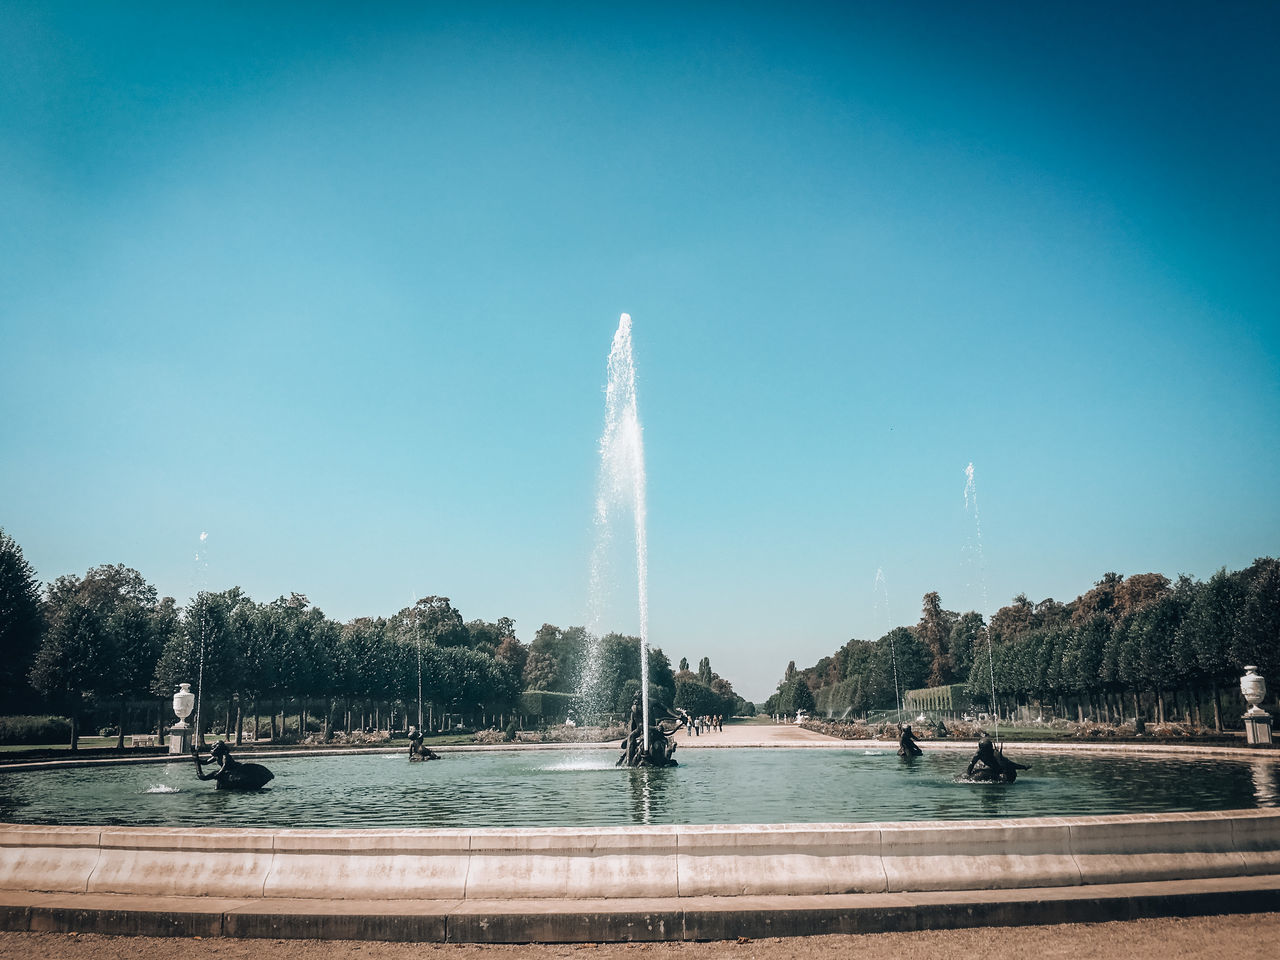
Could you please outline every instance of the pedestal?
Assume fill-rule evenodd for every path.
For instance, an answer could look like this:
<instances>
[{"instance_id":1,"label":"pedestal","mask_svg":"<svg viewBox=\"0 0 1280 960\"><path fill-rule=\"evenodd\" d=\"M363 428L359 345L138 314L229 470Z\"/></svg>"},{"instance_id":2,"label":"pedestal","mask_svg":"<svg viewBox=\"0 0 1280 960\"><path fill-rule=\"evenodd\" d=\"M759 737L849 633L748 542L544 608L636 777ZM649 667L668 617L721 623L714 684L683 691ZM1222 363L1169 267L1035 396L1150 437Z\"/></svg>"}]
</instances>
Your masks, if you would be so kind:
<instances>
[{"instance_id":1,"label":"pedestal","mask_svg":"<svg viewBox=\"0 0 1280 960\"><path fill-rule=\"evenodd\" d=\"M1247 743L1251 745L1273 745L1272 717L1265 713L1260 716L1245 714L1244 719Z\"/></svg>"},{"instance_id":2,"label":"pedestal","mask_svg":"<svg viewBox=\"0 0 1280 960\"><path fill-rule=\"evenodd\" d=\"M169 755L184 755L189 754L192 741L193 728L185 725L170 727L169 736Z\"/></svg>"}]
</instances>

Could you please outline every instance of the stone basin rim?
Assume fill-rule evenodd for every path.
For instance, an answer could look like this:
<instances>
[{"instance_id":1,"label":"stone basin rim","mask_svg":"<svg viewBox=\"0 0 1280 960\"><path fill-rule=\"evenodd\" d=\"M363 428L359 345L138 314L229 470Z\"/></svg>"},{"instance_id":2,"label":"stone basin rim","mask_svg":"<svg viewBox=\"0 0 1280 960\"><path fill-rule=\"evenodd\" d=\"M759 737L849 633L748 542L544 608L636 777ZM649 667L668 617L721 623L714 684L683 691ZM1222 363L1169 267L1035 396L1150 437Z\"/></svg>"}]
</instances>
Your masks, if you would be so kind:
<instances>
[{"instance_id":1,"label":"stone basin rim","mask_svg":"<svg viewBox=\"0 0 1280 960\"><path fill-rule=\"evenodd\" d=\"M0 825L0 890L60 893L291 899L447 900L734 897L1007 889L1280 874L1280 809L962 821L895 822L871 824L804 824L595 827L361 829L113 827Z\"/></svg>"},{"instance_id":2,"label":"stone basin rim","mask_svg":"<svg viewBox=\"0 0 1280 960\"><path fill-rule=\"evenodd\" d=\"M25 823L18 821L0 821L0 847L8 845L6 836L18 832L60 832L87 837L97 834L165 836L238 837L275 837L390 838L483 836L619 836L656 837L702 833L733 834L863 832L891 830L911 830L1053 828L1086 825L1182 824L1199 820L1233 820L1280 819L1280 806L1196 811L1141 812L1087 815L915 820L720 823L493 827L264 827L215 826L196 828L189 826Z\"/></svg>"}]
</instances>

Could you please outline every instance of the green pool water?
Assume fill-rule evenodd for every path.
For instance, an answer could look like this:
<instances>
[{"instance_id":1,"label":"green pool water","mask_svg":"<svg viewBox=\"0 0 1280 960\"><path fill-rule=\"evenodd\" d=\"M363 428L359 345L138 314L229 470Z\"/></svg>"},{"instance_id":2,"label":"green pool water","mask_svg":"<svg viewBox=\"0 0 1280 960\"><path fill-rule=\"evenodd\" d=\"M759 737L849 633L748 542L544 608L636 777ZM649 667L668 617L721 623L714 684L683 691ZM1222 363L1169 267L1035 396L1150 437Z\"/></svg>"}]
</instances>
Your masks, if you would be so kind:
<instances>
[{"instance_id":1,"label":"green pool water","mask_svg":"<svg viewBox=\"0 0 1280 960\"><path fill-rule=\"evenodd\" d=\"M908 765L891 750L733 749L682 751L678 768L629 770L613 767L613 750L448 752L439 761L410 765L403 753L263 759L276 776L267 790L255 793L216 791L211 783L196 781L192 762L0 773L0 821L17 823L179 826L308 827L505 827L664 824L848 822L992 818L1215 810L1280 806L1280 764L1267 760L1087 755L1010 750L1010 756L1033 766L1012 785L971 784L960 780L968 754L932 750Z\"/></svg>"}]
</instances>

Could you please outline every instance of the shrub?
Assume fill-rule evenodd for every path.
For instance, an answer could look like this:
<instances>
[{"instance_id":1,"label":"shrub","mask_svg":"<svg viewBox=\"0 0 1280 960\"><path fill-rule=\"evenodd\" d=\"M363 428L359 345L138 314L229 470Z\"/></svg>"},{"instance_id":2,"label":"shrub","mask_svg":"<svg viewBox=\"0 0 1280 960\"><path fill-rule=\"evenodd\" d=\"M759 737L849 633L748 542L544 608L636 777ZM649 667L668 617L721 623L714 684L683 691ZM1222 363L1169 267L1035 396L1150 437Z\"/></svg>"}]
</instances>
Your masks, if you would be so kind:
<instances>
[{"instance_id":1,"label":"shrub","mask_svg":"<svg viewBox=\"0 0 1280 960\"><path fill-rule=\"evenodd\" d=\"M949 737L967 740L977 740L985 733L990 732L976 722L961 720L947 720L946 724Z\"/></svg>"},{"instance_id":2,"label":"shrub","mask_svg":"<svg viewBox=\"0 0 1280 960\"><path fill-rule=\"evenodd\" d=\"M522 730L516 732L516 744L598 744L612 740L620 740L627 735L627 727L621 723L612 723L604 727L571 727L565 722L542 731Z\"/></svg>"},{"instance_id":3,"label":"shrub","mask_svg":"<svg viewBox=\"0 0 1280 960\"><path fill-rule=\"evenodd\" d=\"M1121 734L1121 730L1112 724L1093 721L1088 721L1077 725L1074 731L1074 737L1081 739L1100 739L1113 738ZM1131 724L1125 735L1132 735L1133 731Z\"/></svg>"},{"instance_id":4,"label":"shrub","mask_svg":"<svg viewBox=\"0 0 1280 960\"><path fill-rule=\"evenodd\" d=\"M520 712L526 716L538 718L545 722L563 721L568 715L574 701L574 694L550 691L525 691L520 698Z\"/></svg>"},{"instance_id":5,"label":"shrub","mask_svg":"<svg viewBox=\"0 0 1280 960\"><path fill-rule=\"evenodd\" d=\"M627 728L621 723L603 727L558 725L547 727L541 734L540 741L528 741L524 739L523 733L517 738L522 742L594 743L622 739L627 734Z\"/></svg>"},{"instance_id":6,"label":"shrub","mask_svg":"<svg viewBox=\"0 0 1280 960\"><path fill-rule=\"evenodd\" d=\"M802 724L803 728L838 738L857 740L883 740L898 741L900 734L899 726L894 722L872 723L857 721L809 720ZM958 739L978 739L984 730L976 723L960 720L947 720L947 737ZM930 740L939 738L934 723L914 721L911 725L914 736L920 740Z\"/></svg>"},{"instance_id":7,"label":"shrub","mask_svg":"<svg viewBox=\"0 0 1280 960\"><path fill-rule=\"evenodd\" d=\"M843 739L864 740L862 739L897 740L900 735L895 723L868 724L861 721L849 721L815 720L811 719L801 724L801 728ZM916 732L918 738L925 739L933 734L922 729Z\"/></svg>"},{"instance_id":8,"label":"shrub","mask_svg":"<svg viewBox=\"0 0 1280 960\"><path fill-rule=\"evenodd\" d=\"M390 741L390 735L386 730L368 731L357 730L353 731L334 731L327 742L331 745L346 746L384 745ZM320 745L326 743L322 731L318 731L309 735L300 741L303 745Z\"/></svg>"},{"instance_id":9,"label":"shrub","mask_svg":"<svg viewBox=\"0 0 1280 960\"><path fill-rule=\"evenodd\" d=\"M0 743L5 744L34 745L69 742L71 733L71 724L69 718L50 716L9 716L0 718Z\"/></svg>"},{"instance_id":10,"label":"shrub","mask_svg":"<svg viewBox=\"0 0 1280 960\"><path fill-rule=\"evenodd\" d=\"M1147 723L1147 732L1155 737L1176 738L1185 738L1193 735L1197 732L1191 724L1175 722L1167 722L1163 723Z\"/></svg>"}]
</instances>

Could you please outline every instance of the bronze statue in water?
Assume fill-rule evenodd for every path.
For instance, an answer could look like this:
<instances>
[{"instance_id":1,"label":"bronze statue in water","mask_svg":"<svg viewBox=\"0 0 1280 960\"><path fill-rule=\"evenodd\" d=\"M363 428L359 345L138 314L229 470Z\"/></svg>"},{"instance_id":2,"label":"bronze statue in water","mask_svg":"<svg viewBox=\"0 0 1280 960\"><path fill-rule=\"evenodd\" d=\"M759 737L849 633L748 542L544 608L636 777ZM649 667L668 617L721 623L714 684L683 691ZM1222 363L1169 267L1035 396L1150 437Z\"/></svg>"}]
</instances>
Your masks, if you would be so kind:
<instances>
[{"instance_id":1,"label":"bronze statue in water","mask_svg":"<svg viewBox=\"0 0 1280 960\"><path fill-rule=\"evenodd\" d=\"M616 765L632 767L649 766L663 767L678 765L673 756L677 742L675 734L690 723L690 716L683 710L678 708L674 711L659 702L651 703L648 745L646 752L644 741L644 728L641 695L638 691L631 706L627 735L622 742L622 751Z\"/></svg>"},{"instance_id":2,"label":"bronze statue in water","mask_svg":"<svg viewBox=\"0 0 1280 960\"><path fill-rule=\"evenodd\" d=\"M201 781L215 780L217 790L259 790L275 777L266 767L256 763L242 763L233 758L225 741L218 741L211 747L211 756L206 760L202 760L198 748L193 745L192 752L196 767L197 776ZM218 763L217 769L209 773L204 773L203 764Z\"/></svg>"},{"instance_id":3,"label":"bronze statue in water","mask_svg":"<svg viewBox=\"0 0 1280 960\"><path fill-rule=\"evenodd\" d=\"M1011 783L1015 781L1019 770L1029 770L1029 766L1016 763L1004 755L1003 746L997 751L988 735L983 734L978 744L977 751L970 761L964 776L971 780L983 782L998 782Z\"/></svg>"},{"instance_id":4,"label":"bronze statue in water","mask_svg":"<svg viewBox=\"0 0 1280 960\"><path fill-rule=\"evenodd\" d=\"M902 727L900 733L898 755L906 759L911 759L922 755L922 749L918 746L918 742L915 738L910 723Z\"/></svg>"},{"instance_id":5,"label":"bronze statue in water","mask_svg":"<svg viewBox=\"0 0 1280 960\"><path fill-rule=\"evenodd\" d=\"M409 734L409 761L413 763L439 759L438 755L424 744L422 733L415 727L410 727Z\"/></svg>"}]
</instances>

